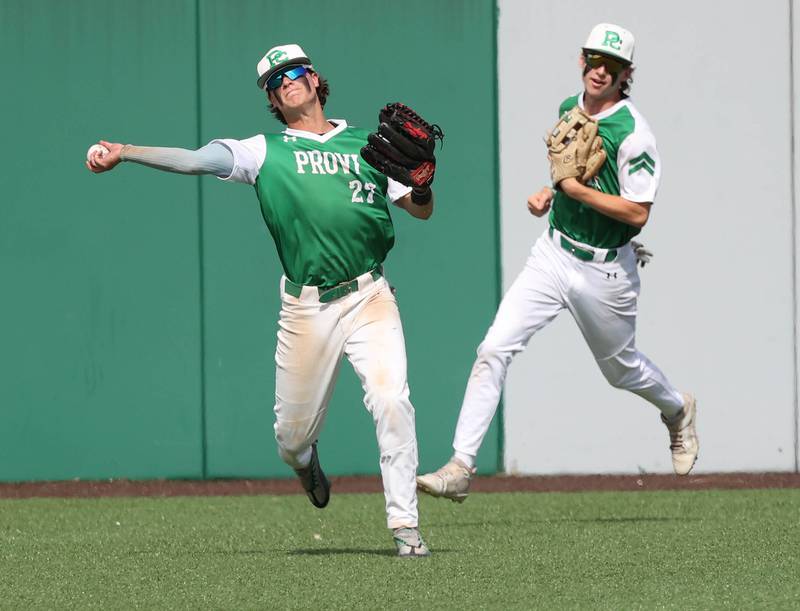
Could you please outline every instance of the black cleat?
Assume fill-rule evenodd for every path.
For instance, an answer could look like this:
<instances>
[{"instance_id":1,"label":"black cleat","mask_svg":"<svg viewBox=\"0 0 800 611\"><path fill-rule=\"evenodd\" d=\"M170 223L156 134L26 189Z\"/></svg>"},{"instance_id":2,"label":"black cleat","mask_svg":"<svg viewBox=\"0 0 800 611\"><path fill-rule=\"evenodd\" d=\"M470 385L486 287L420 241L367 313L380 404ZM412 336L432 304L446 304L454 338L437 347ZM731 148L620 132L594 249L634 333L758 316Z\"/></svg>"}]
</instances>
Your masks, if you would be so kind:
<instances>
[{"instance_id":1,"label":"black cleat","mask_svg":"<svg viewBox=\"0 0 800 611\"><path fill-rule=\"evenodd\" d=\"M330 499L330 491L331 485L321 468L317 452L317 441L312 444L312 453L310 462L308 466L304 468L295 470L308 497L312 504L318 508L325 508Z\"/></svg>"}]
</instances>

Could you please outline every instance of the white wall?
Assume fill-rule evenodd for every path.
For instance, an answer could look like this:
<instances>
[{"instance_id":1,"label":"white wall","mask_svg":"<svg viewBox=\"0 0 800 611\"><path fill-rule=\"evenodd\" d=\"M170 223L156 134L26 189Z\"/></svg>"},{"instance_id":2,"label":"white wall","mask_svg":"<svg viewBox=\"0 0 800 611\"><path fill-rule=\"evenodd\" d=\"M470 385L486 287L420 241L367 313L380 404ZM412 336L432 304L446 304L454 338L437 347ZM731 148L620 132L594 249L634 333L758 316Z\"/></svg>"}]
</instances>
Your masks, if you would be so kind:
<instances>
[{"instance_id":1,"label":"white wall","mask_svg":"<svg viewBox=\"0 0 800 611\"><path fill-rule=\"evenodd\" d=\"M794 123L793 178L794 193L793 206L795 213L795 252L797 252L800 229L797 225L798 221L797 207L800 203L800 4L795 0L790 0L790 4L792 16L792 47L793 71L792 104L794 111L793 119ZM796 406L795 417L796 436L795 441L795 471L800 470L800 407ZM800 314L797 310L798 304L797 296L795 292L795 306L796 310L795 325L795 366L798 367L797 353L800 340L800 331L797 327L797 322L800 318ZM795 385L800 379L800 371L796 370ZM797 290L798 270L795 268L795 286ZM796 386L795 391L795 403L800 390ZM795 257L795 265L798 266L797 257Z\"/></svg>"},{"instance_id":2,"label":"white wall","mask_svg":"<svg viewBox=\"0 0 800 611\"><path fill-rule=\"evenodd\" d=\"M643 271L637 343L680 389L693 391L698 397L698 431L702 447L695 472L794 470L797 459L796 377L794 316L795 250L792 204L792 176L790 114L790 49L794 40L796 79L798 72L798 6L794 4L794 34L789 23L789 0L733 1L724 3L681 0L657 3L617 0L596 3L588 0L499 0L499 65L503 278L506 289L518 273L534 240L547 225L526 213L525 197L548 181L542 133L555 122L559 102L580 89L579 50L593 24L604 21L621 24L636 35L636 71L632 98L656 134L664 168L661 187L642 241L655 252L654 262ZM511 366L505 392L506 470L521 473L630 472L671 472L667 434L654 407L634 395L610 388L602 377L568 312L537 336Z\"/></svg>"}]
</instances>

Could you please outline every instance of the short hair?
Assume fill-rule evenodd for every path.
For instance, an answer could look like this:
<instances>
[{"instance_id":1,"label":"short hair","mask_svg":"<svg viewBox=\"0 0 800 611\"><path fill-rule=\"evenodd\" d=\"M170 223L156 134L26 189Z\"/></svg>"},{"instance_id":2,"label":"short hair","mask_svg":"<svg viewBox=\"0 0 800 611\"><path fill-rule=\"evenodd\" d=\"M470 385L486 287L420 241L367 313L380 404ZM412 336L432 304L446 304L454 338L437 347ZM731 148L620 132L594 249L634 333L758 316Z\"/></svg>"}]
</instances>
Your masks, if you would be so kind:
<instances>
[{"instance_id":1,"label":"short hair","mask_svg":"<svg viewBox=\"0 0 800 611\"><path fill-rule=\"evenodd\" d=\"M629 67L631 71L629 77L623 81L621 81L619 90L621 95L623 99L630 97L630 92L633 82L633 71L636 69L632 66Z\"/></svg>"},{"instance_id":2,"label":"short hair","mask_svg":"<svg viewBox=\"0 0 800 611\"><path fill-rule=\"evenodd\" d=\"M328 96L330 92L330 88L327 80L318 73L310 69L307 72L317 74L319 79L319 83L316 89L316 93L322 107L324 108ZM270 100L270 111L276 119L285 125L287 124L286 120L282 112Z\"/></svg>"}]
</instances>

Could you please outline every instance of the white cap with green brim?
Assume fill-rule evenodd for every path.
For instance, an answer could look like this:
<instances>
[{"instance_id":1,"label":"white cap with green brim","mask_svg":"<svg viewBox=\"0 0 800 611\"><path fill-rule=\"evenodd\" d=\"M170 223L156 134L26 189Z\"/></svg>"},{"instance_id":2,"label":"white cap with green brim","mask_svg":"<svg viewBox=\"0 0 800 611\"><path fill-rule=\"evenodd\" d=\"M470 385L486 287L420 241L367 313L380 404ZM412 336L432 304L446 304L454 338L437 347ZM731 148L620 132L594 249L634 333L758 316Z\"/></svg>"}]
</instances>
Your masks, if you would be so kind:
<instances>
[{"instance_id":1,"label":"white cap with green brim","mask_svg":"<svg viewBox=\"0 0 800 611\"><path fill-rule=\"evenodd\" d=\"M634 42L634 37L632 33L625 29L617 25L606 23L600 23L592 29L583 48L584 51L592 51L617 58L628 64L633 64Z\"/></svg>"},{"instance_id":2,"label":"white cap with green brim","mask_svg":"<svg viewBox=\"0 0 800 611\"><path fill-rule=\"evenodd\" d=\"M301 47L295 44L289 44L272 47L258 63L257 67L258 77L257 84L260 89L263 89L265 84L270 77L278 71L288 67L304 65L310 67L311 62Z\"/></svg>"}]
</instances>

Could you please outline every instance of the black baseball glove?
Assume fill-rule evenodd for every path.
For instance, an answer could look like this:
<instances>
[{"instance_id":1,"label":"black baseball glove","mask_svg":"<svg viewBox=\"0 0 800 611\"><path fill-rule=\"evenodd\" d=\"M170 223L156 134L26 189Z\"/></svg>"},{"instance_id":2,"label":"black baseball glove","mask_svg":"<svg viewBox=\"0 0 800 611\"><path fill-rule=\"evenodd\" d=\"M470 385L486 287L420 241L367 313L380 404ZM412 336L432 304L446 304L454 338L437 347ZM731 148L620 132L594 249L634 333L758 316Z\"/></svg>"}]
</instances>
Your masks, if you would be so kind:
<instances>
[{"instance_id":1,"label":"black baseball glove","mask_svg":"<svg viewBox=\"0 0 800 611\"><path fill-rule=\"evenodd\" d=\"M431 199L431 185L434 178L436 160L433 153L436 141L443 139L443 132L440 128L425 121L410 108L400 103L389 103L379 113L379 126L377 131L368 135L368 144L361 149L361 156L371 165L385 175L407 186L412 187L412 201L420 205L427 205Z\"/></svg>"}]
</instances>

